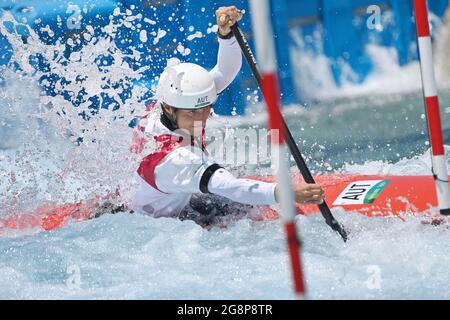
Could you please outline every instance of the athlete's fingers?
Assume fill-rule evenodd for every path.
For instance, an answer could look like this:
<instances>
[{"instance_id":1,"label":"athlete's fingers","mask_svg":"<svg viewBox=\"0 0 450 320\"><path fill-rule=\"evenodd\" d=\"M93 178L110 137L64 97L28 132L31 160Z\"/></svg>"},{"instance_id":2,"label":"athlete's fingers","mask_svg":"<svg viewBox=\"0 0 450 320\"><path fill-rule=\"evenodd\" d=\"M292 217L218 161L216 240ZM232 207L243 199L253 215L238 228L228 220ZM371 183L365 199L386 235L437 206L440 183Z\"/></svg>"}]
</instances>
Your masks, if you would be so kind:
<instances>
[{"instance_id":1,"label":"athlete's fingers","mask_svg":"<svg viewBox=\"0 0 450 320\"><path fill-rule=\"evenodd\" d=\"M312 184L307 184L308 189L314 189L312 190L321 189L323 188L318 184L315 184L316 183Z\"/></svg>"},{"instance_id":2,"label":"athlete's fingers","mask_svg":"<svg viewBox=\"0 0 450 320\"><path fill-rule=\"evenodd\" d=\"M306 196L304 197L305 201L318 201L320 202L323 198L323 196L319 195L309 195L311 196Z\"/></svg>"},{"instance_id":3,"label":"athlete's fingers","mask_svg":"<svg viewBox=\"0 0 450 320\"><path fill-rule=\"evenodd\" d=\"M314 184L310 184L306 190L311 193L323 195L324 194L324 190L323 189L320 185Z\"/></svg>"},{"instance_id":4,"label":"athlete's fingers","mask_svg":"<svg viewBox=\"0 0 450 320\"><path fill-rule=\"evenodd\" d=\"M243 14L243 12L235 7L236 6L231 6L229 7L220 7L220 8L216 10L217 21L218 21L219 26L223 27L228 25L232 25L237 21L238 21L242 18Z\"/></svg>"},{"instance_id":5,"label":"athlete's fingers","mask_svg":"<svg viewBox=\"0 0 450 320\"><path fill-rule=\"evenodd\" d=\"M313 195L311 198L316 201L319 201L323 199L324 197L321 195Z\"/></svg>"},{"instance_id":6,"label":"athlete's fingers","mask_svg":"<svg viewBox=\"0 0 450 320\"><path fill-rule=\"evenodd\" d=\"M241 11L237 9L236 9L230 12L230 17L235 23L235 21L239 21L242 17L242 11Z\"/></svg>"},{"instance_id":7,"label":"athlete's fingers","mask_svg":"<svg viewBox=\"0 0 450 320\"><path fill-rule=\"evenodd\" d=\"M311 204L319 204L323 202L324 201L324 197L323 195L318 193L314 194L312 193L308 193L302 192L304 193L297 193L296 196L296 201L300 203Z\"/></svg>"},{"instance_id":8,"label":"athlete's fingers","mask_svg":"<svg viewBox=\"0 0 450 320\"><path fill-rule=\"evenodd\" d=\"M307 190L304 190L302 193L304 196L309 197L317 195L318 196L323 196L324 193L322 189L311 189Z\"/></svg>"}]
</instances>

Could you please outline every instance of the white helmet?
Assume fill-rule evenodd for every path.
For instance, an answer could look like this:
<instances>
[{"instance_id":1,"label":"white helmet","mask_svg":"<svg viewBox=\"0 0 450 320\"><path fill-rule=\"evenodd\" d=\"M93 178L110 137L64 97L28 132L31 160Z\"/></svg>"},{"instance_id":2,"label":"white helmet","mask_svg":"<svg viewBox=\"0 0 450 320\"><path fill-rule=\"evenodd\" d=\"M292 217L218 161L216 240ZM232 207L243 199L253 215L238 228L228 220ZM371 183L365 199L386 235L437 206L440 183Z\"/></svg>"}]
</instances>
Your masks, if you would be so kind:
<instances>
[{"instance_id":1,"label":"white helmet","mask_svg":"<svg viewBox=\"0 0 450 320\"><path fill-rule=\"evenodd\" d=\"M164 71L161 75L158 83L156 95L158 100L176 108L187 109L198 109L203 108L216 102L217 98L217 92L214 80L210 73L201 66L191 63L180 63L178 59L171 59Z\"/></svg>"}]
</instances>

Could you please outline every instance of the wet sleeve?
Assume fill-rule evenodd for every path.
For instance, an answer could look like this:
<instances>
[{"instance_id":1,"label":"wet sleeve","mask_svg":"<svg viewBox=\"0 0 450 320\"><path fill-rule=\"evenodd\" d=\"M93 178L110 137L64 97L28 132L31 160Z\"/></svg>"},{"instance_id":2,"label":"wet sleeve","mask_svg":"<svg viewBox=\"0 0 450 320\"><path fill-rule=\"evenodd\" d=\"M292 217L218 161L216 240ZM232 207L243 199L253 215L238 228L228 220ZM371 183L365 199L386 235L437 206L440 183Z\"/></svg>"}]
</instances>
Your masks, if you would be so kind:
<instances>
[{"instance_id":1,"label":"wet sleeve","mask_svg":"<svg viewBox=\"0 0 450 320\"><path fill-rule=\"evenodd\" d=\"M210 72L214 79L218 93L220 93L230 85L240 71L242 64L242 55L241 50L237 41L234 36L229 39L224 39L218 38L219 43L219 47L217 60L217 64Z\"/></svg>"},{"instance_id":2,"label":"wet sleeve","mask_svg":"<svg viewBox=\"0 0 450 320\"><path fill-rule=\"evenodd\" d=\"M277 203L275 199L275 189L276 183L268 183L256 180L236 178L228 171L220 167L211 177L208 184L208 192L222 196L223 196L233 201L245 204L256 205L274 205Z\"/></svg>"},{"instance_id":3,"label":"wet sleeve","mask_svg":"<svg viewBox=\"0 0 450 320\"><path fill-rule=\"evenodd\" d=\"M171 194L176 193L198 193L202 192L202 183L205 183L205 177L211 174L210 172L217 164L211 160L198 148L189 146L176 149L164 157L162 161L155 167L155 183L159 190L165 193Z\"/></svg>"}]
</instances>

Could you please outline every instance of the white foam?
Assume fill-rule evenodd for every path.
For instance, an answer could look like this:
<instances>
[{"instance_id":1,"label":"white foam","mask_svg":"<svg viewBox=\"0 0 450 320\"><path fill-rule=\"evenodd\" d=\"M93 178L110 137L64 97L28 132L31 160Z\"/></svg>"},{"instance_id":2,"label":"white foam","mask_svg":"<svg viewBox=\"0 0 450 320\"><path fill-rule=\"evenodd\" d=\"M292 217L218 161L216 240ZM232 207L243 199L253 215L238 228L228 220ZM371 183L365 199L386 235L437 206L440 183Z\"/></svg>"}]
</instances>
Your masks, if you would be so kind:
<instances>
[{"instance_id":1,"label":"white foam","mask_svg":"<svg viewBox=\"0 0 450 320\"><path fill-rule=\"evenodd\" d=\"M157 32L153 32L151 33L155 38L153 40L153 45L157 45L161 39L167 35L167 31L160 29L159 28Z\"/></svg>"},{"instance_id":2,"label":"white foam","mask_svg":"<svg viewBox=\"0 0 450 320\"><path fill-rule=\"evenodd\" d=\"M158 219L126 214L104 216L91 221L78 223L56 231L18 238L0 239L0 297L22 299L287 299L293 298L288 257L283 230L279 222L267 222L253 223L244 219L224 229L205 230L191 222L168 219ZM398 219L371 219L350 213L333 212L350 232L350 239L346 244L326 225L320 215L297 218L303 245L302 254L308 297L315 299L445 299L450 297L446 289L449 279L446 272L450 260L445 244L450 240L447 228L421 225L420 219L412 218L404 222Z\"/></svg>"},{"instance_id":3,"label":"white foam","mask_svg":"<svg viewBox=\"0 0 450 320\"><path fill-rule=\"evenodd\" d=\"M341 86L337 86L332 74L328 58L323 54L311 54L305 51L299 50L291 50L292 59L296 76L294 80L298 91L303 98L307 100L314 99L324 99L347 98L364 95L385 95L397 93L405 93L413 91L420 90L421 86L420 64L416 61L403 66L399 66L397 58L397 52L392 48L381 47L376 45L367 45L366 50L373 63L373 70L360 85L348 79L354 78L349 70L347 74L342 75ZM293 38L301 41L298 36Z\"/></svg>"}]
</instances>

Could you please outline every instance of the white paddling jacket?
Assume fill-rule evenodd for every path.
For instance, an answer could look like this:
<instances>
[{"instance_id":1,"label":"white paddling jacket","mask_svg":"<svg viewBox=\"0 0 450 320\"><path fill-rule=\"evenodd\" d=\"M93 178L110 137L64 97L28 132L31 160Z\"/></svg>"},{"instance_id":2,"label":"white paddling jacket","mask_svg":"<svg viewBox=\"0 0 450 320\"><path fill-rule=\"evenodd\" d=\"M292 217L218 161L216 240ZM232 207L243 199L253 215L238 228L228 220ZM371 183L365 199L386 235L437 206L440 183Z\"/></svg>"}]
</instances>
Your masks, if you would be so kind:
<instances>
[{"instance_id":1,"label":"white paddling jacket","mask_svg":"<svg viewBox=\"0 0 450 320\"><path fill-rule=\"evenodd\" d=\"M240 203L254 205L271 205L276 204L275 195L275 184L246 179L235 178L232 174L210 159L206 151L204 143L200 146L194 141L168 129L162 122L160 118L152 119L148 117L146 127L139 126L139 130L147 132L157 144L156 151L144 156L135 175L136 190L131 207L134 212L160 217L177 217L189 203L192 194L199 193L210 193L219 195ZM231 39L219 39L218 63L210 72L214 79L218 93L222 92L234 79L241 68L242 62L241 50L236 40L233 36ZM140 154L144 149L144 144L148 141L139 134L135 134L131 151ZM159 107L155 102L150 108Z\"/></svg>"}]
</instances>

